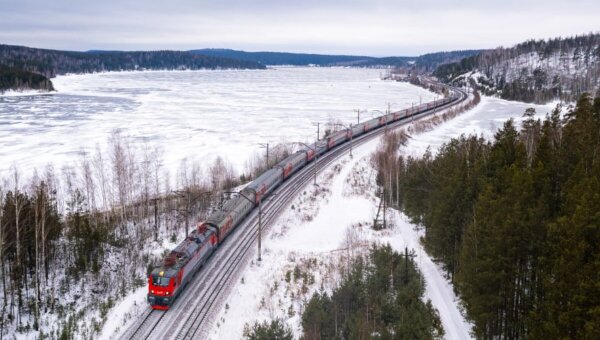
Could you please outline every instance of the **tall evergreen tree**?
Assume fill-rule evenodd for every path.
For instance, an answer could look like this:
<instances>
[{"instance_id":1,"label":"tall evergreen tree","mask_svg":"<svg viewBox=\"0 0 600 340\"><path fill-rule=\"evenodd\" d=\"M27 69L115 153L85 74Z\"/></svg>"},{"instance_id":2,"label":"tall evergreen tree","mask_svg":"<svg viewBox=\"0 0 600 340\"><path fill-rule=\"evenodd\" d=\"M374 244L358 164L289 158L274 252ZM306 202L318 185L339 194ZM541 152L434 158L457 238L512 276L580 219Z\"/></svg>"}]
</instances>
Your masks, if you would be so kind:
<instances>
[{"instance_id":1,"label":"tall evergreen tree","mask_svg":"<svg viewBox=\"0 0 600 340\"><path fill-rule=\"evenodd\" d=\"M420 159L408 159L398 180L403 191L402 208L414 220L425 226L425 247L454 275L454 282L475 325L475 335L480 338L572 338L593 339L600 338L600 162L600 98L593 99L584 93L573 108L561 119L559 106L541 122L535 119L533 110L525 111L525 119L520 132L510 120L497 132L491 145L473 138L460 137L443 146L435 157L429 154Z\"/></svg>"}]
</instances>

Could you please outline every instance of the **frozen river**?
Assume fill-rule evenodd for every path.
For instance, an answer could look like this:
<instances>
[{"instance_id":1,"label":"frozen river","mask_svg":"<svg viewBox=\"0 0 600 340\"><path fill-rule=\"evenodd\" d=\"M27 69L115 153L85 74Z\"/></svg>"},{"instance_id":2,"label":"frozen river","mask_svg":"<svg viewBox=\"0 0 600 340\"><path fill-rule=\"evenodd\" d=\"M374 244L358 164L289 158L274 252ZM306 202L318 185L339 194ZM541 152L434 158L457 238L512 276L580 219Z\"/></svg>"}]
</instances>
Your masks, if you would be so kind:
<instances>
[{"instance_id":1,"label":"frozen river","mask_svg":"<svg viewBox=\"0 0 600 340\"><path fill-rule=\"evenodd\" d=\"M19 96L0 96L0 177L4 177L12 164L28 172L52 162L58 169L64 164L77 161L81 153L93 151L96 145L104 147L113 130L119 129L135 143L145 143L163 148L166 166L173 172L183 158L209 162L219 155L231 162L237 170L243 170L248 157L259 150L259 143L312 141L316 135L315 121L324 124L333 119L339 119L346 123L356 122L356 109L369 110L361 114L361 121L379 114L376 110L385 111L389 102L393 110L410 106L414 102L433 100L435 95L422 89L403 83L379 80L383 70L339 68L277 68L268 70L178 71L123 72L60 76L52 80L58 92L45 95Z\"/></svg>"}]
</instances>

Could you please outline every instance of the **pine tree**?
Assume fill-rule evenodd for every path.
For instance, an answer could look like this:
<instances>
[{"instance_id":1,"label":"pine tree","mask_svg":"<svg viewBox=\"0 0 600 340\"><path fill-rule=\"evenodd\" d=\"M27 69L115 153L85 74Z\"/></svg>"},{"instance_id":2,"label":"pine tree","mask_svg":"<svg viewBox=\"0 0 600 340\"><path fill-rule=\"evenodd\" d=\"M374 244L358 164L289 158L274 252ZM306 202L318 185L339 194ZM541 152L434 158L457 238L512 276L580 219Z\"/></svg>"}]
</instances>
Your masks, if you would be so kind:
<instances>
[{"instance_id":1,"label":"pine tree","mask_svg":"<svg viewBox=\"0 0 600 340\"><path fill-rule=\"evenodd\" d=\"M247 339L252 340L293 340L293 335L292 331L281 319L276 319L269 322L265 321L261 323L255 323L250 331L246 336Z\"/></svg>"}]
</instances>

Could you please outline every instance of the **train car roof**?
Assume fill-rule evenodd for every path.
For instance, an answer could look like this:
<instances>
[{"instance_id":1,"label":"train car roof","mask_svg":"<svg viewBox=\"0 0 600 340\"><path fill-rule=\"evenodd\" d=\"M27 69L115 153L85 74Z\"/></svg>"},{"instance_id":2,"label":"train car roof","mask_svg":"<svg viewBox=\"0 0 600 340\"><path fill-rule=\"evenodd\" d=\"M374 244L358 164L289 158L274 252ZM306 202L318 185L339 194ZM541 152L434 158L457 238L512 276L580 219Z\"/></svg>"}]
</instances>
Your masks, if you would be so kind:
<instances>
[{"instance_id":1,"label":"train car roof","mask_svg":"<svg viewBox=\"0 0 600 340\"><path fill-rule=\"evenodd\" d=\"M250 183L246 188L253 190L256 190L259 184L261 183L272 176L281 174L283 169L279 168L271 168L263 173Z\"/></svg>"},{"instance_id":2,"label":"train car roof","mask_svg":"<svg viewBox=\"0 0 600 340\"><path fill-rule=\"evenodd\" d=\"M207 230L202 233L200 233L197 229L188 234L188 237L181 242L164 258L161 266L152 270L152 275L155 276L172 277L176 275L180 268L186 264L191 256L201 244L207 240L207 238L214 232L211 230Z\"/></svg>"},{"instance_id":3,"label":"train car roof","mask_svg":"<svg viewBox=\"0 0 600 340\"><path fill-rule=\"evenodd\" d=\"M275 166L285 167L288 163L297 158L302 157L302 158L306 157L306 151L300 151L293 153L288 156L276 164Z\"/></svg>"}]
</instances>

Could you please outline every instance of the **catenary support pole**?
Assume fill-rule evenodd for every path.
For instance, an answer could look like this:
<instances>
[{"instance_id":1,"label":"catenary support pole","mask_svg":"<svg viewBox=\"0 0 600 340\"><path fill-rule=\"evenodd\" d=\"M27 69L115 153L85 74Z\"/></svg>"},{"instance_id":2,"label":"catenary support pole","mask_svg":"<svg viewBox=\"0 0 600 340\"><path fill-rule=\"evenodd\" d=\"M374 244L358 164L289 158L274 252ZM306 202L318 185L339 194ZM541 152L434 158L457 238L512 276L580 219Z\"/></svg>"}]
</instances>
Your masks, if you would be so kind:
<instances>
[{"instance_id":1,"label":"catenary support pole","mask_svg":"<svg viewBox=\"0 0 600 340\"><path fill-rule=\"evenodd\" d=\"M259 200L258 206L259 208L259 216L258 235L258 261L261 261L261 247L262 227L262 206L261 201L263 200Z\"/></svg>"}]
</instances>

